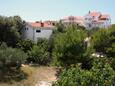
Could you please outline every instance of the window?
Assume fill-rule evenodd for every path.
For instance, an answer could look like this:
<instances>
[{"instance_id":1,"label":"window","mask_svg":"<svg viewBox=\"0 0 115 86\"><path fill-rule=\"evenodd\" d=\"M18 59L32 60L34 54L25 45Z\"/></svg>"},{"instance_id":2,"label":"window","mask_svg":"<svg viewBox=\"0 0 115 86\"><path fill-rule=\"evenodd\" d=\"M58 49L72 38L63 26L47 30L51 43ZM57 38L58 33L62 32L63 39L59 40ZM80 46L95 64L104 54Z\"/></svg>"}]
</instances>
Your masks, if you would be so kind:
<instances>
[{"instance_id":1,"label":"window","mask_svg":"<svg viewBox=\"0 0 115 86\"><path fill-rule=\"evenodd\" d=\"M40 30L36 30L37 33L40 33L42 31Z\"/></svg>"},{"instance_id":2,"label":"window","mask_svg":"<svg viewBox=\"0 0 115 86\"><path fill-rule=\"evenodd\" d=\"M91 26L91 24L89 24L89 29Z\"/></svg>"},{"instance_id":3,"label":"window","mask_svg":"<svg viewBox=\"0 0 115 86\"><path fill-rule=\"evenodd\" d=\"M28 28L25 28L25 30L28 30Z\"/></svg>"}]
</instances>

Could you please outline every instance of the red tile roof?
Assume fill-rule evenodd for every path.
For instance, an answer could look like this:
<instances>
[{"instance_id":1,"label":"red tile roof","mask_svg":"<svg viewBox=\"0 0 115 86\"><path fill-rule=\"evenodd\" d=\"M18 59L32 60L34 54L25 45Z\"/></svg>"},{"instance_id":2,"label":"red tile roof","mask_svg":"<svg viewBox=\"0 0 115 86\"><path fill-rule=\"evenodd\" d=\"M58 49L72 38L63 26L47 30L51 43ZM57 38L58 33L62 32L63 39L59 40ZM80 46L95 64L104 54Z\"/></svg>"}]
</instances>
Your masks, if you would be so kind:
<instances>
[{"instance_id":1,"label":"red tile roof","mask_svg":"<svg viewBox=\"0 0 115 86\"><path fill-rule=\"evenodd\" d=\"M31 25L33 27L53 27L55 26L47 22L30 22L29 25Z\"/></svg>"},{"instance_id":2,"label":"red tile roof","mask_svg":"<svg viewBox=\"0 0 115 86\"><path fill-rule=\"evenodd\" d=\"M105 15L101 15L100 19L104 19L109 18L109 15L107 14Z\"/></svg>"},{"instance_id":3,"label":"red tile roof","mask_svg":"<svg viewBox=\"0 0 115 86\"><path fill-rule=\"evenodd\" d=\"M31 25L33 27L41 27L41 23L36 23L32 22L28 24Z\"/></svg>"},{"instance_id":4,"label":"red tile roof","mask_svg":"<svg viewBox=\"0 0 115 86\"><path fill-rule=\"evenodd\" d=\"M89 15L96 17L97 16L98 17L102 14L99 12L90 12Z\"/></svg>"}]
</instances>

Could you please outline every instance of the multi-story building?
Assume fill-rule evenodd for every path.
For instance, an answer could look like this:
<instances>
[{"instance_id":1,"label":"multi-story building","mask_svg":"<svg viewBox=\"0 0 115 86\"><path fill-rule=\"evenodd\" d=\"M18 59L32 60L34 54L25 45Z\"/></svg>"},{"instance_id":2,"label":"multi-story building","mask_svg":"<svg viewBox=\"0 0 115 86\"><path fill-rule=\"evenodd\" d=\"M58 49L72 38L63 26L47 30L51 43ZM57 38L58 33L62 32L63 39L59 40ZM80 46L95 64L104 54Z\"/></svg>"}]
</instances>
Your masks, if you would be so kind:
<instances>
[{"instance_id":1,"label":"multi-story building","mask_svg":"<svg viewBox=\"0 0 115 86\"><path fill-rule=\"evenodd\" d=\"M111 25L111 19L109 15L107 14L103 14L100 12L89 12L88 14L84 16L84 24L87 29L90 29L98 27L99 28L109 28Z\"/></svg>"},{"instance_id":2,"label":"multi-story building","mask_svg":"<svg viewBox=\"0 0 115 86\"><path fill-rule=\"evenodd\" d=\"M87 29L90 29L98 27L99 28L107 28L111 26L111 19L109 15L107 14L103 14L100 12L89 12L89 13L82 17L78 16L72 16L66 17L60 20L64 25L74 24L78 25L83 26Z\"/></svg>"},{"instance_id":3,"label":"multi-story building","mask_svg":"<svg viewBox=\"0 0 115 86\"><path fill-rule=\"evenodd\" d=\"M84 17L80 16L68 16L70 17L66 17L60 20L64 25L68 25L73 24L81 26L84 26Z\"/></svg>"},{"instance_id":4,"label":"multi-story building","mask_svg":"<svg viewBox=\"0 0 115 86\"><path fill-rule=\"evenodd\" d=\"M67 26L71 24L73 24L77 25L82 26L89 30L93 28L98 28L96 27L101 28L107 28L111 26L111 19L109 15L107 14L103 14L100 12L89 12L89 13L82 17L83 16L72 16L66 17L60 20L63 24ZM57 22L58 21L46 21L44 22L30 22L26 24L26 28L24 29L23 30L23 37L24 39L28 39L32 40L36 42L39 38L44 38L49 39L52 34L53 30L56 29L56 26L55 26Z\"/></svg>"}]
</instances>

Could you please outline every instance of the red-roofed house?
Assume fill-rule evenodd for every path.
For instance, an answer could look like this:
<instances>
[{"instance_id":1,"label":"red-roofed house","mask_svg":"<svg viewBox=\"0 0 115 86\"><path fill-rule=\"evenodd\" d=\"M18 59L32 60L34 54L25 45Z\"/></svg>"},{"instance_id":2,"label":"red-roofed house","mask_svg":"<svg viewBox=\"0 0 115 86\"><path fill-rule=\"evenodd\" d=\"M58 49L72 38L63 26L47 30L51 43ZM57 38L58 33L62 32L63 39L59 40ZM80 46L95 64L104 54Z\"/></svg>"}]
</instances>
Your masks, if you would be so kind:
<instances>
[{"instance_id":1,"label":"red-roofed house","mask_svg":"<svg viewBox=\"0 0 115 86\"><path fill-rule=\"evenodd\" d=\"M86 28L88 29L97 28L95 27L103 28L107 28L111 26L111 19L109 15L100 13L101 12L89 12L86 16L85 14L85 18L84 23Z\"/></svg>"},{"instance_id":2,"label":"red-roofed house","mask_svg":"<svg viewBox=\"0 0 115 86\"><path fill-rule=\"evenodd\" d=\"M52 34L54 28L55 30L56 28L53 23L45 22L30 22L28 23L27 24L25 29L23 29L23 38L26 39L32 40L36 42L38 42L36 41L40 38L44 38L49 39Z\"/></svg>"},{"instance_id":3,"label":"red-roofed house","mask_svg":"<svg viewBox=\"0 0 115 86\"><path fill-rule=\"evenodd\" d=\"M100 12L89 12L88 14L83 17L81 16L72 16L66 17L60 20L63 24L67 26L68 25L73 24L81 26L83 26L87 29L90 29L98 27L101 28L107 28L111 26L111 19L109 15L107 14L103 14Z\"/></svg>"}]
</instances>

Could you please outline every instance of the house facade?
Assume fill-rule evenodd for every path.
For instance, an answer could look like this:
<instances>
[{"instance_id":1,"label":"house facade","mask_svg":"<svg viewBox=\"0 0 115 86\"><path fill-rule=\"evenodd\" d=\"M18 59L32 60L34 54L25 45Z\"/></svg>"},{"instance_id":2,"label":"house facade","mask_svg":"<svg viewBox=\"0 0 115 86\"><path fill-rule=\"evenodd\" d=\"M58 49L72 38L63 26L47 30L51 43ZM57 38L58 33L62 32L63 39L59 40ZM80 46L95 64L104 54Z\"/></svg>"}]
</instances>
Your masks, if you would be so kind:
<instances>
[{"instance_id":1,"label":"house facade","mask_svg":"<svg viewBox=\"0 0 115 86\"><path fill-rule=\"evenodd\" d=\"M99 28L109 28L111 25L111 19L109 15L107 14L103 14L100 12L89 12L89 13L82 17L83 16L72 16L66 17L60 20L64 25L68 25L73 24L85 27L86 29Z\"/></svg>"},{"instance_id":2,"label":"house facade","mask_svg":"<svg viewBox=\"0 0 115 86\"><path fill-rule=\"evenodd\" d=\"M100 12L89 12L88 14L84 16L84 24L87 29L98 28L109 28L111 25L111 19L109 15L107 14L103 14Z\"/></svg>"},{"instance_id":3,"label":"house facade","mask_svg":"<svg viewBox=\"0 0 115 86\"><path fill-rule=\"evenodd\" d=\"M39 41L39 38L44 38L49 39L52 34L53 30L57 28L50 22L30 22L26 24L26 28L24 29L23 30L23 38L26 39L27 39L37 42L38 39Z\"/></svg>"},{"instance_id":4,"label":"house facade","mask_svg":"<svg viewBox=\"0 0 115 86\"><path fill-rule=\"evenodd\" d=\"M66 17L60 20L63 24L67 26L68 25L73 24L81 26L84 26L84 17L80 16L68 16L70 17Z\"/></svg>"}]
</instances>

